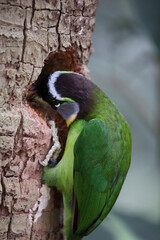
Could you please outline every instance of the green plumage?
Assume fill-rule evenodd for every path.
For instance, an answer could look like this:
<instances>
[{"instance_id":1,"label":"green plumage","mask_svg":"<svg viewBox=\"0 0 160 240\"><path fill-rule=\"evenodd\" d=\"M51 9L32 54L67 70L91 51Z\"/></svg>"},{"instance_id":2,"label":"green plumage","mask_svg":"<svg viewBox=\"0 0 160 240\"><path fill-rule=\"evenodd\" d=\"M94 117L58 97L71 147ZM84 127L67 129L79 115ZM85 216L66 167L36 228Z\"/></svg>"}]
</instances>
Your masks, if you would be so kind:
<instances>
[{"instance_id":1,"label":"green plumage","mask_svg":"<svg viewBox=\"0 0 160 240\"><path fill-rule=\"evenodd\" d=\"M131 137L129 127L126 121L108 97L106 97L102 91L94 85L93 91L94 101L95 102L94 106L88 114L83 119L78 119L73 122L70 127L64 154L62 159L56 166L55 168L47 168L44 170L43 179L49 186L56 186L58 190L62 192L63 196L65 211L65 218L64 233L67 237L68 240L79 239L94 230L108 214L115 202L120 191L128 170L130 164L131 154ZM73 195L74 191L74 200L72 199Z\"/></svg>"}]
</instances>

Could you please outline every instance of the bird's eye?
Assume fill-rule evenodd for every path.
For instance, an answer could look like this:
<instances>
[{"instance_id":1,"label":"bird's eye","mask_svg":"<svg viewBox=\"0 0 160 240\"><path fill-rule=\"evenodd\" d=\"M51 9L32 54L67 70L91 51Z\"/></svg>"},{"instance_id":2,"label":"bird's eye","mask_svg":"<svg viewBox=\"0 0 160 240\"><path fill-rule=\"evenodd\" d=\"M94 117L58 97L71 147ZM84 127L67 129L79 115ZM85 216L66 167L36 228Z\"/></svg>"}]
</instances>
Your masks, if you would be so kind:
<instances>
[{"instance_id":1,"label":"bird's eye","mask_svg":"<svg viewBox=\"0 0 160 240\"><path fill-rule=\"evenodd\" d=\"M61 104L61 102L60 101L56 99L52 99L52 106L56 108L58 108Z\"/></svg>"},{"instance_id":2,"label":"bird's eye","mask_svg":"<svg viewBox=\"0 0 160 240\"><path fill-rule=\"evenodd\" d=\"M54 106L57 108L60 106L60 103L59 103Z\"/></svg>"}]
</instances>

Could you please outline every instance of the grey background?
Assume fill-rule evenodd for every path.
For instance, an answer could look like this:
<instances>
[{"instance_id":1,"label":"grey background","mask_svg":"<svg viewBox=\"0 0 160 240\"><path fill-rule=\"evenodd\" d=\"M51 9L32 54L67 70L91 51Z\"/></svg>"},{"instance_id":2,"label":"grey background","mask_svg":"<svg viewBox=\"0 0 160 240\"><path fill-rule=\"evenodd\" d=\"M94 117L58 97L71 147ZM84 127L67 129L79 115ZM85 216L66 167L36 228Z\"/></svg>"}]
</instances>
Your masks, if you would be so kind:
<instances>
[{"instance_id":1,"label":"grey background","mask_svg":"<svg viewBox=\"0 0 160 240\"><path fill-rule=\"evenodd\" d=\"M126 118L131 127L133 146L131 166L125 182L119 197L109 216L104 221L94 232L84 239L133 240L160 240L160 176L159 172L160 168L160 142L159 144L160 136L159 126L160 112L158 103L160 91L159 77L160 75L158 59L159 52L160 34L160 1L130 0L100 0L96 16L96 23L95 30L92 37L93 41L93 46L95 51L92 55L89 64L90 74L92 79L115 103Z\"/></svg>"}]
</instances>

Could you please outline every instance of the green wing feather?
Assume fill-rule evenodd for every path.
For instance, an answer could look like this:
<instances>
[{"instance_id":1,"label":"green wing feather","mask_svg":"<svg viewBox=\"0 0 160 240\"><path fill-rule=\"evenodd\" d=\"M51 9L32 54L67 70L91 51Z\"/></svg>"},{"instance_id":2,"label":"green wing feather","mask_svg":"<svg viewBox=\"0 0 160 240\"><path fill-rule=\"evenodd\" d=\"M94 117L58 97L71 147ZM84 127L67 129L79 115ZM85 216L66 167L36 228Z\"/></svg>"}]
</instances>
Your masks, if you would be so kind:
<instances>
[{"instance_id":1,"label":"green wing feather","mask_svg":"<svg viewBox=\"0 0 160 240\"><path fill-rule=\"evenodd\" d=\"M110 132L108 127L107 129L107 124L97 119L92 119L85 125L77 140L75 144L74 151L74 197L76 200L76 206L74 210L73 223L74 232L82 236L87 234L93 230L105 217L108 213L112 207L118 195L127 172L129 166L130 156L125 153L127 152L122 152L122 149L127 149L121 146L125 144L125 140L119 141L118 137L116 139L117 133L114 138ZM126 161L127 166L123 167L125 163L123 162Z\"/></svg>"}]
</instances>

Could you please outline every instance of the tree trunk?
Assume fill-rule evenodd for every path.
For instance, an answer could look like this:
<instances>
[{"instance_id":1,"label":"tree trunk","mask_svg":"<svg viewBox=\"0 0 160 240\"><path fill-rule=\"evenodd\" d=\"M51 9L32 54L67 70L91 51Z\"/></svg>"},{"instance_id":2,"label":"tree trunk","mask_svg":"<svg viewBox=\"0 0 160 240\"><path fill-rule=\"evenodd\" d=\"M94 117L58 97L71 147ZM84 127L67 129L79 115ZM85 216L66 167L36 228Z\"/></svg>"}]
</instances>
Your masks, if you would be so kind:
<instances>
[{"instance_id":1,"label":"tree trunk","mask_svg":"<svg viewBox=\"0 0 160 240\"><path fill-rule=\"evenodd\" d=\"M95 21L95 12L98 0L30 0L0 0L0 87L0 174L0 239L10 239L23 240L61 239L60 229L63 222L62 216L63 210L61 196L57 191L49 188L41 182L41 177L43 168L39 166L38 161L44 158L50 147L51 131L44 120L31 108L23 102L23 93L29 85L35 82L42 68L44 59L47 57L50 51L62 50L64 51L73 44L77 52L80 59L85 66L88 60L92 50L91 43L91 35Z\"/></svg>"}]
</instances>

